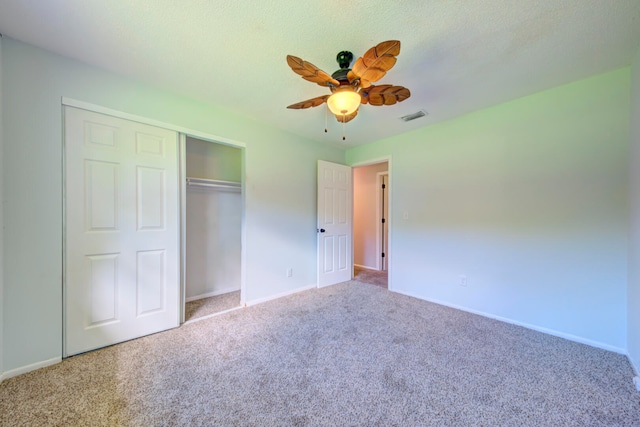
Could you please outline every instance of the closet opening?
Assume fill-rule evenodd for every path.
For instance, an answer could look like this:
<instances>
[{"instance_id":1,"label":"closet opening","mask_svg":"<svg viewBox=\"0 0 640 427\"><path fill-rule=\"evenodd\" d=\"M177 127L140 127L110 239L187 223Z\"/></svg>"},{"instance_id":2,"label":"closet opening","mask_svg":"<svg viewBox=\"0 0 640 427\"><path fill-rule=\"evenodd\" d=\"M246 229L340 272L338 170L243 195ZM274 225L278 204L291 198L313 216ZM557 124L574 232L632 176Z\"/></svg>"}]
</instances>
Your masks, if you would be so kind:
<instances>
[{"instance_id":1,"label":"closet opening","mask_svg":"<svg viewBox=\"0 0 640 427\"><path fill-rule=\"evenodd\" d=\"M191 322L242 307L242 293L242 236L244 203L242 182L243 168L243 149L225 144L204 140L189 136L183 136L182 163L183 190L182 203L182 245L183 299L182 322Z\"/></svg>"}]
</instances>

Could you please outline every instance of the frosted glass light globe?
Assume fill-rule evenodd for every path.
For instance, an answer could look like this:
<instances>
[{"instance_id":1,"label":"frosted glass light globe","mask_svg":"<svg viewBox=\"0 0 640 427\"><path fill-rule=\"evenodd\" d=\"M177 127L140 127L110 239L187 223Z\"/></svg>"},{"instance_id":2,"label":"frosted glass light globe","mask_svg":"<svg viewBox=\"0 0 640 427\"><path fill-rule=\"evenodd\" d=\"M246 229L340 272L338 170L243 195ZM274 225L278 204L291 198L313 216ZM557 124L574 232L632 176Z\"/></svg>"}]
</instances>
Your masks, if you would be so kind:
<instances>
[{"instance_id":1,"label":"frosted glass light globe","mask_svg":"<svg viewBox=\"0 0 640 427\"><path fill-rule=\"evenodd\" d=\"M354 112L358 109L361 102L361 95L350 89L345 90L339 90L332 94L327 100L328 107L333 114L340 116L352 114Z\"/></svg>"}]
</instances>

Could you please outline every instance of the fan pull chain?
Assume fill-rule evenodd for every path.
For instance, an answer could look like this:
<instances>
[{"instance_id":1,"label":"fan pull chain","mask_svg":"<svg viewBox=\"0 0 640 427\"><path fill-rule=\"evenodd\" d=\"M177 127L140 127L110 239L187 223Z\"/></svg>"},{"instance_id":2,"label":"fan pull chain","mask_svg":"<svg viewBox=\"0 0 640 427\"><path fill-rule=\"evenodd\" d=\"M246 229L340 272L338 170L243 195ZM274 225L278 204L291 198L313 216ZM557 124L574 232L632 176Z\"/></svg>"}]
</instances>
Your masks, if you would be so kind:
<instances>
[{"instance_id":1,"label":"fan pull chain","mask_svg":"<svg viewBox=\"0 0 640 427\"><path fill-rule=\"evenodd\" d=\"M327 127L328 129L328 113L329 107L328 109L328 104L326 104L325 115L325 127L324 132L326 133L328 132Z\"/></svg>"},{"instance_id":2,"label":"fan pull chain","mask_svg":"<svg viewBox=\"0 0 640 427\"><path fill-rule=\"evenodd\" d=\"M343 119L342 121L343 127L342 125L343 129L343 133L342 140L345 141L346 139L345 133L345 129L346 115L343 115Z\"/></svg>"}]
</instances>

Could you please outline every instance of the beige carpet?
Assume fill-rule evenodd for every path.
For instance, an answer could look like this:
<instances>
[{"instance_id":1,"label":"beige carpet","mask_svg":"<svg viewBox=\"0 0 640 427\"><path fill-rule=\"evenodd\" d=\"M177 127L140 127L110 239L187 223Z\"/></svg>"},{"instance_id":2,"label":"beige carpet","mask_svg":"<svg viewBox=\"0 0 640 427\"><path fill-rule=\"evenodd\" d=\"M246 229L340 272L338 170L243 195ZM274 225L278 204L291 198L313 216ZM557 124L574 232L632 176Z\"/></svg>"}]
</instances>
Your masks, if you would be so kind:
<instances>
[{"instance_id":1,"label":"beige carpet","mask_svg":"<svg viewBox=\"0 0 640 427\"><path fill-rule=\"evenodd\" d=\"M634 389L632 368L624 356L412 298L358 282L347 282L223 314L168 331L68 359L59 364L7 380L0 384L0 426L424 426L640 426L640 394Z\"/></svg>"},{"instance_id":2,"label":"beige carpet","mask_svg":"<svg viewBox=\"0 0 640 427\"><path fill-rule=\"evenodd\" d=\"M212 297L204 298L192 301L185 304L185 321L187 321L225 311L233 308L240 307L240 291L236 291Z\"/></svg>"},{"instance_id":3,"label":"beige carpet","mask_svg":"<svg viewBox=\"0 0 640 427\"><path fill-rule=\"evenodd\" d=\"M354 266L354 280L364 283L375 285L384 288L388 288L388 276L387 271L383 271L366 269L360 267Z\"/></svg>"}]
</instances>

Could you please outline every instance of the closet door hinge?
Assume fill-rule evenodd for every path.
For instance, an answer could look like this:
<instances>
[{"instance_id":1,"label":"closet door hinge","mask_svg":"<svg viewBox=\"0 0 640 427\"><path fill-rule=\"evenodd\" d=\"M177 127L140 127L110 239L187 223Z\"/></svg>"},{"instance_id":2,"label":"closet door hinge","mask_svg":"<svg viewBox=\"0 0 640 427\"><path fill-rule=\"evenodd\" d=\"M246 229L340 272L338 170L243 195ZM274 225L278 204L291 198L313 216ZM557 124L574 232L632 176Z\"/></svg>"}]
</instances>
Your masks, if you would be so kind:
<instances>
[{"instance_id":1,"label":"closet door hinge","mask_svg":"<svg viewBox=\"0 0 640 427\"><path fill-rule=\"evenodd\" d=\"M386 187L386 185L384 184L382 184L382 189L385 189Z\"/></svg>"},{"instance_id":2,"label":"closet door hinge","mask_svg":"<svg viewBox=\"0 0 640 427\"><path fill-rule=\"evenodd\" d=\"M381 222L384 224L386 221L386 219L384 218L382 218Z\"/></svg>"},{"instance_id":3,"label":"closet door hinge","mask_svg":"<svg viewBox=\"0 0 640 427\"><path fill-rule=\"evenodd\" d=\"M382 258L385 258L385 253L384 252L381 254Z\"/></svg>"}]
</instances>

